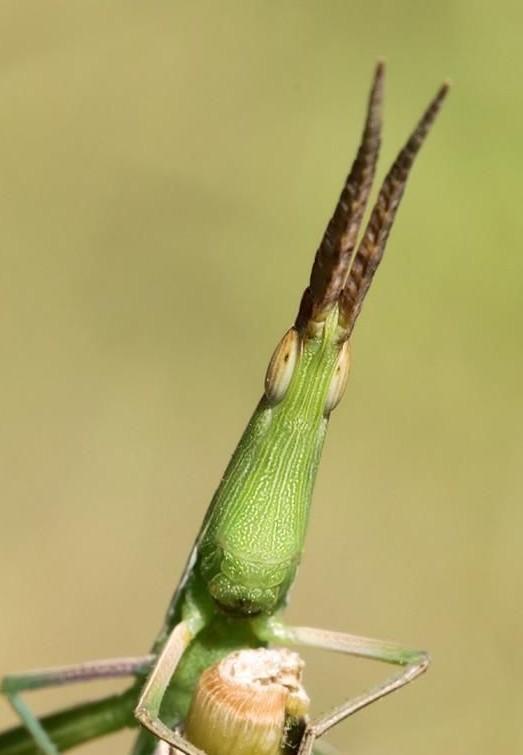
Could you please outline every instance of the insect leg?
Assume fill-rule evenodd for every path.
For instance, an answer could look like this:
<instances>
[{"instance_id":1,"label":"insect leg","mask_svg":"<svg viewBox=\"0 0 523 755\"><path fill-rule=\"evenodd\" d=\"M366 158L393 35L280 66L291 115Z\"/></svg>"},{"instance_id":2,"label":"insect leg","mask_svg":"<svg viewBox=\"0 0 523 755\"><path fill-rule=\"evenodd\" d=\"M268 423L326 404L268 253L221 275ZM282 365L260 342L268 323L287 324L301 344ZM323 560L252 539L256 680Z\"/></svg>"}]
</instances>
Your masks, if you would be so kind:
<instances>
[{"instance_id":1,"label":"insect leg","mask_svg":"<svg viewBox=\"0 0 523 755\"><path fill-rule=\"evenodd\" d=\"M372 703L413 681L427 669L430 662L427 652L410 649L396 643L321 629L302 627L291 627L288 631L294 643L382 661L402 667L401 671L361 694L340 704L311 722L307 727L300 745L299 755L310 755L315 740L341 721Z\"/></svg>"},{"instance_id":2,"label":"insect leg","mask_svg":"<svg viewBox=\"0 0 523 755\"><path fill-rule=\"evenodd\" d=\"M156 656L150 655L145 657L135 658L107 659L73 665L27 672L4 677L0 684L0 693L4 694L26 728L31 734L39 748L47 755L59 755L59 752L42 725L20 694L22 692L92 680L130 676L148 671Z\"/></svg>"}]
</instances>

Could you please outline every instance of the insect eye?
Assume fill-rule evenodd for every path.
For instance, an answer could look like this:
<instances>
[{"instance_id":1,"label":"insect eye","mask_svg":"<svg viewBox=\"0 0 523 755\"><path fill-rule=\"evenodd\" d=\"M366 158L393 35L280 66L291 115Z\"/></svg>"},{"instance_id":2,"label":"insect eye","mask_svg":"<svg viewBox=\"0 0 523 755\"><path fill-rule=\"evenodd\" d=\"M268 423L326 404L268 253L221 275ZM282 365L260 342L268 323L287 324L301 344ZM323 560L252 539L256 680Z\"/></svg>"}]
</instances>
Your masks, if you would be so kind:
<instances>
[{"instance_id":1,"label":"insect eye","mask_svg":"<svg viewBox=\"0 0 523 755\"><path fill-rule=\"evenodd\" d=\"M286 393L290 384L294 371L300 355L301 348L299 335L295 329L291 328L286 333L276 348L271 358L267 371L265 379L265 393L268 400L273 404L277 404L282 400Z\"/></svg>"},{"instance_id":2,"label":"insect eye","mask_svg":"<svg viewBox=\"0 0 523 755\"><path fill-rule=\"evenodd\" d=\"M328 416L333 409L338 405L343 395L346 386L350 365L350 343L347 339L344 343L340 351L338 358L331 380L326 398L324 410L324 415Z\"/></svg>"}]
</instances>

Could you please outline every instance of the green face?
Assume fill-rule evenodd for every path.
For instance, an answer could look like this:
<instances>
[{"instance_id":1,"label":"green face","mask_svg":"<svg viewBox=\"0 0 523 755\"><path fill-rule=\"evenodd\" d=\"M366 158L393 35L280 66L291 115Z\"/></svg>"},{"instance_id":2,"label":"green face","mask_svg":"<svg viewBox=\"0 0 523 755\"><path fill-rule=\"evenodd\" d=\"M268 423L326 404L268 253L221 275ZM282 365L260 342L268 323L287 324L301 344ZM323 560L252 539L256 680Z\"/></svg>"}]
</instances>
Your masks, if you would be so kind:
<instances>
[{"instance_id":1,"label":"green face","mask_svg":"<svg viewBox=\"0 0 523 755\"><path fill-rule=\"evenodd\" d=\"M237 558L229 552L217 550L212 560L217 564L219 558L219 569L207 582L209 592L213 600L222 611L232 616L247 617L273 613L282 605L297 568L297 557L294 563L288 561L272 567L265 562L261 563L250 562L242 558ZM210 562L202 563L203 571L209 575Z\"/></svg>"},{"instance_id":2,"label":"green face","mask_svg":"<svg viewBox=\"0 0 523 755\"><path fill-rule=\"evenodd\" d=\"M213 501L212 513L200 543L197 568L210 595L222 611L235 616L250 616L272 613L280 608L293 581L302 552L313 488L329 415L343 393L349 365L348 343L337 341L337 309L328 322L313 335L301 333L295 328L290 329L279 344L270 362L265 383L265 394L257 408L235 452Z\"/></svg>"}]
</instances>

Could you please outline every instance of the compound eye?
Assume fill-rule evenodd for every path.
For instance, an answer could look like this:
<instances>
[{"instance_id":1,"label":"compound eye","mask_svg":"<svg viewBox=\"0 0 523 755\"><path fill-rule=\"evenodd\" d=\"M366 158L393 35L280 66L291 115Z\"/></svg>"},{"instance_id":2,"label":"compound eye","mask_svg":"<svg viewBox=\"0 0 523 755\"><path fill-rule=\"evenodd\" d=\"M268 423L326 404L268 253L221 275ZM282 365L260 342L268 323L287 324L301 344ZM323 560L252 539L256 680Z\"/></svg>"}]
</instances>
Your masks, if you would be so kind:
<instances>
[{"instance_id":1,"label":"compound eye","mask_svg":"<svg viewBox=\"0 0 523 755\"><path fill-rule=\"evenodd\" d=\"M345 390L350 366L350 343L347 339L344 343L340 351L338 358L331 380L326 398L324 410L324 415L327 417L333 409L337 406L341 399Z\"/></svg>"},{"instance_id":2,"label":"compound eye","mask_svg":"<svg viewBox=\"0 0 523 755\"><path fill-rule=\"evenodd\" d=\"M301 343L299 335L295 328L291 328L286 333L276 348L273 354L268 367L265 379L265 394L270 403L274 405L280 402L284 397L290 385L295 368L299 359L301 348Z\"/></svg>"}]
</instances>

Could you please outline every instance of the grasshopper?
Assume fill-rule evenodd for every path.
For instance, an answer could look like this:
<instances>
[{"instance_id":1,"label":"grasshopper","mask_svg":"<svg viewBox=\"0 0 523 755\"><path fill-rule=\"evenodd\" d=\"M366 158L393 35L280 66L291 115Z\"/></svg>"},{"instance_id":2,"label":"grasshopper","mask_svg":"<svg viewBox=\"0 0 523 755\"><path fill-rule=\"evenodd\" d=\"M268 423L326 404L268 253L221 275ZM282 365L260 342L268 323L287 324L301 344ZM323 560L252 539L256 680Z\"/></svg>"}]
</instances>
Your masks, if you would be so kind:
<instances>
[{"instance_id":1,"label":"grasshopper","mask_svg":"<svg viewBox=\"0 0 523 755\"><path fill-rule=\"evenodd\" d=\"M299 748L299 755L310 755L315 740L340 721L418 677L429 666L428 654L393 643L324 629L286 626L282 616L303 550L312 494L330 414L343 396L349 370L351 333L380 261L415 158L436 117L449 88L446 82L437 92L385 178L359 243L358 236L375 173L380 145L384 74L384 63L376 66L361 143L338 202L315 257L309 283L302 297L294 325L284 335L270 360L265 379L265 390L235 450L208 509L160 631L148 656L108 660L6 677L0 685L25 725L0 735L1 755L28 755L40 751L48 755L57 755L73 746L127 726L142 725L132 755L151 755L160 741L188 755L203 755L176 727L184 720L198 677L209 666L233 650L270 645L310 646L380 660L398 666L398 672L376 687L346 702L307 724ZM133 676L133 683L124 693L78 706L38 719L20 696L22 692L56 684L126 675Z\"/></svg>"}]
</instances>

